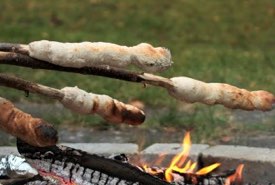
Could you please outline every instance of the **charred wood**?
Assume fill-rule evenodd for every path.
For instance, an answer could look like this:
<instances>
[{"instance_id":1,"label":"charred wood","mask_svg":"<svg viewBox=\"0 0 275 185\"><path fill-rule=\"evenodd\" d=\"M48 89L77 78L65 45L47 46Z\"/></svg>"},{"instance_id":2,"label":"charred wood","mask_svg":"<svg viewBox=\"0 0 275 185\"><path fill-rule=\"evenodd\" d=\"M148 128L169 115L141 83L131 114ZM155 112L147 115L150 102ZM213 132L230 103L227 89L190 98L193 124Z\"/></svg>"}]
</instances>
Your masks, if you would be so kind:
<instances>
[{"instance_id":1,"label":"charred wood","mask_svg":"<svg viewBox=\"0 0 275 185\"><path fill-rule=\"evenodd\" d=\"M63 146L43 147L34 147L18 139L17 145L19 153L26 157L31 165L35 166L38 170L64 177L70 181L73 181L79 184L91 184L96 185L103 184L110 185L115 184L121 185L125 184L146 185L168 185L169 183L163 181L142 171L136 167L131 165L128 163L122 162L119 160L115 160L88 153Z\"/></svg>"}]
</instances>

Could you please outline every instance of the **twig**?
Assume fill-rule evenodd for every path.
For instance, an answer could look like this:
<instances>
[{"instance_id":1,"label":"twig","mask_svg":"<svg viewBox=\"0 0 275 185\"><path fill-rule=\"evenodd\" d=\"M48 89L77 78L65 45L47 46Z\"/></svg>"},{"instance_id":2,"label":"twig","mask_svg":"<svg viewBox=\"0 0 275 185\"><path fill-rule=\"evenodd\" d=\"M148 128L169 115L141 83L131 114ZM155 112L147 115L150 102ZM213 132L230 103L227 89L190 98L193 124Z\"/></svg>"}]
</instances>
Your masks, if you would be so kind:
<instances>
[{"instance_id":1,"label":"twig","mask_svg":"<svg viewBox=\"0 0 275 185\"><path fill-rule=\"evenodd\" d=\"M40 94L54 99L61 100L63 99L64 95L61 91L53 88L42 85L28 81L24 80L20 78L0 73L0 85L24 91L28 93L30 93L28 92Z\"/></svg>"},{"instance_id":2,"label":"twig","mask_svg":"<svg viewBox=\"0 0 275 185\"><path fill-rule=\"evenodd\" d=\"M118 69L112 68L108 66L94 67L73 68L71 67L64 67L53 64L43 61L32 58L26 55L18 54L20 53L4 52L0 52L0 64L14 65L18 66L31 68L36 69L42 69L59 71L77 73L85 75L94 75L107 77L117 79L134 82L141 82L143 78L139 77L140 73L129 72L129 71Z\"/></svg>"},{"instance_id":3,"label":"twig","mask_svg":"<svg viewBox=\"0 0 275 185\"><path fill-rule=\"evenodd\" d=\"M44 61L38 60L28 56L17 53L7 52L0 52L0 64L14 65L18 66L31 68L36 69L42 69L59 71L77 73L85 75L93 75L107 77L127 81L133 82L140 83L140 82L156 86L161 86L167 88L173 87L172 83L169 79L159 76L154 75L147 73L141 73L129 71L107 66L91 67L74 68L72 67L64 67L49 63Z\"/></svg>"},{"instance_id":4,"label":"twig","mask_svg":"<svg viewBox=\"0 0 275 185\"><path fill-rule=\"evenodd\" d=\"M29 52L28 45L19 44L7 43L0 43L0 51L13 52L19 53L27 55L29 55Z\"/></svg>"}]
</instances>

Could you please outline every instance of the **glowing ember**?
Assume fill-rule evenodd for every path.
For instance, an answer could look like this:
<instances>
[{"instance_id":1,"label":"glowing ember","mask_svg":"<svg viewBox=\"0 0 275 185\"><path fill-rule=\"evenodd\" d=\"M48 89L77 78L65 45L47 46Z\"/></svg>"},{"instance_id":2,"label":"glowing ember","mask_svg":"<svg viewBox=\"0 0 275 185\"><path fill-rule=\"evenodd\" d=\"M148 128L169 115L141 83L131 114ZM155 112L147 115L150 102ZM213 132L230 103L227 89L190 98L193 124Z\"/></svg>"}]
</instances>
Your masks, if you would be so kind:
<instances>
[{"instance_id":1,"label":"glowing ember","mask_svg":"<svg viewBox=\"0 0 275 185\"><path fill-rule=\"evenodd\" d=\"M69 180L70 179L65 179L60 176L53 173L47 172L46 172L39 170L39 174L45 178L45 179L49 179L50 180L56 184L63 185L78 185L78 184L74 182Z\"/></svg>"}]
</instances>

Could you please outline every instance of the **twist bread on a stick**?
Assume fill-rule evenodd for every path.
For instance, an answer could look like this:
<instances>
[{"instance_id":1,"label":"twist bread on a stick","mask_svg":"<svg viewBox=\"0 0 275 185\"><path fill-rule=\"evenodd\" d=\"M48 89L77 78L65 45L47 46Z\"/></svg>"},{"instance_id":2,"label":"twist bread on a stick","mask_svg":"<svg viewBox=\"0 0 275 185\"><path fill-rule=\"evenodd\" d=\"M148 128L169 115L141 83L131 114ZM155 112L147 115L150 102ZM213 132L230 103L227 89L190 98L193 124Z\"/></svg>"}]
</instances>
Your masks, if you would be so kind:
<instances>
[{"instance_id":1,"label":"twist bread on a stick","mask_svg":"<svg viewBox=\"0 0 275 185\"><path fill-rule=\"evenodd\" d=\"M0 97L0 128L6 132L25 141L26 142L31 145L40 147L51 146L56 144L58 139L57 135L57 131L54 129L52 125L39 118L34 118L29 114L25 113L17 108L9 101L5 99Z\"/></svg>"},{"instance_id":2,"label":"twist bread on a stick","mask_svg":"<svg viewBox=\"0 0 275 185\"><path fill-rule=\"evenodd\" d=\"M101 65L108 65L113 67L124 68L130 65L134 65L140 68L144 71L149 72L153 72L162 71L168 68L172 65L171 54L169 50L165 48L161 47L154 47L146 43L142 43L138 45L130 47L117 45L117 44L101 42L92 42L70 43L64 43L53 41L42 40L40 41L36 41L29 43L29 55L34 58L49 62L58 65L66 67L73 67L78 68L85 67L89 67Z\"/></svg>"},{"instance_id":3,"label":"twist bread on a stick","mask_svg":"<svg viewBox=\"0 0 275 185\"><path fill-rule=\"evenodd\" d=\"M137 125L143 123L145 119L145 116L143 111L131 105L120 102L106 95L100 95L91 93L87 93L87 92L76 87L66 87L60 90L66 95L60 102L67 108L75 112L83 114L93 114L95 113L101 116L106 120L115 123L126 123L132 125Z\"/></svg>"},{"instance_id":4,"label":"twist bread on a stick","mask_svg":"<svg viewBox=\"0 0 275 185\"><path fill-rule=\"evenodd\" d=\"M234 109L255 110L261 110L266 111L272 109L272 106L275 102L275 97L272 93L265 91L260 90L260 91L250 91L243 89L241 89L231 85L220 83L206 83L201 81L186 77L175 77L170 79L173 83L174 87L168 90L169 94L178 99L184 101L192 103L195 102L199 102L210 105L217 104L221 104L226 107Z\"/></svg>"}]
</instances>

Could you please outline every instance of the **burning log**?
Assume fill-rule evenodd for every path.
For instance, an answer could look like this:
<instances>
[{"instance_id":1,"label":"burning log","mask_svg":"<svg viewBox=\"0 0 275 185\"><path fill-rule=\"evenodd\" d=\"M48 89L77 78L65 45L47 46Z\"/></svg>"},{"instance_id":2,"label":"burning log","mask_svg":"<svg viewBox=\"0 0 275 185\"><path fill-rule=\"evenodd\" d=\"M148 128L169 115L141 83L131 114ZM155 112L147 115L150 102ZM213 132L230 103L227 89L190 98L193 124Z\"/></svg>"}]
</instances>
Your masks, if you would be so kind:
<instances>
[{"instance_id":1,"label":"burning log","mask_svg":"<svg viewBox=\"0 0 275 185\"><path fill-rule=\"evenodd\" d=\"M176 171L169 172L173 178L173 181L169 184L176 185L231 185L238 181L237 180L232 178L232 180L228 180L231 176L233 177L237 171L233 170L228 170L228 171L217 174L212 174L210 173L201 175L197 173L193 173L187 172L180 173ZM167 170L167 168L152 167L146 167L142 169L150 174L166 181L165 174Z\"/></svg>"},{"instance_id":2,"label":"burning log","mask_svg":"<svg viewBox=\"0 0 275 185\"><path fill-rule=\"evenodd\" d=\"M40 176L45 177L43 181L47 179L55 179L57 184L65 184L64 182L72 184L85 184L98 185L102 184L111 185L124 185L128 184L139 185L168 185L170 184L142 171L136 167L129 164L124 161L111 159L91 154L78 150L63 146L42 147L34 147L22 141L18 140L17 147L20 154L26 157L28 162L40 172Z\"/></svg>"},{"instance_id":3,"label":"burning log","mask_svg":"<svg viewBox=\"0 0 275 185\"><path fill-rule=\"evenodd\" d=\"M31 82L18 78L3 74L0 74L0 85L15 88L17 89L40 94L59 100L64 106L72 111L79 113L86 114L92 114L96 113L102 117L106 120L115 123L125 123L133 125L141 124L145 120L145 116L143 111L131 105L125 104L121 102L106 95L100 95L86 92L76 87L67 87L60 90Z\"/></svg>"},{"instance_id":4,"label":"burning log","mask_svg":"<svg viewBox=\"0 0 275 185\"><path fill-rule=\"evenodd\" d=\"M17 140L17 147L20 154L24 156L31 165L39 172L40 180L38 181L36 176L33 180L29 180L27 184L33 183L35 181L41 183L53 178L56 183L54 184L71 184L75 185L80 184L87 184L98 185L102 184L111 185L115 184L154 185L154 184L161 185L232 185L240 182L242 170L231 170L218 174L212 174L211 171L212 171L219 166L215 164L199 169L196 172L194 163L188 161L182 169L180 163L184 159L188 152L183 154L182 152L175 157L168 168L152 167L143 166L142 167L131 165L125 155L120 155L109 158L102 157L64 146L38 147L31 146L20 140ZM185 146L189 144L190 135L185 136ZM179 158L181 160L174 161Z\"/></svg>"},{"instance_id":5,"label":"burning log","mask_svg":"<svg viewBox=\"0 0 275 185\"><path fill-rule=\"evenodd\" d=\"M240 165L237 170L229 170L218 174L214 174L214 170L218 168L222 164L218 163L215 163L211 165L207 166L203 166L203 164L200 157L198 158L198 162L193 162L190 160L188 160L189 153L191 148L191 137L189 132L187 132L183 140L182 145L182 151L176 155L174 157L171 161L168 167L156 167L154 163L150 164L155 167L151 167L146 164L141 167L144 171L154 176L156 176L163 180L168 182L174 185L234 185L239 185L242 179L241 177L242 173L243 165ZM156 165L160 162L161 161L156 161Z\"/></svg>"},{"instance_id":6,"label":"burning log","mask_svg":"<svg viewBox=\"0 0 275 185\"><path fill-rule=\"evenodd\" d=\"M31 145L43 147L44 146L51 146L56 144L58 139L57 136L57 132L52 125L39 118L33 118L30 114L25 113L18 109L9 101L5 99L0 97L0 128L6 132L25 141Z\"/></svg>"}]
</instances>

